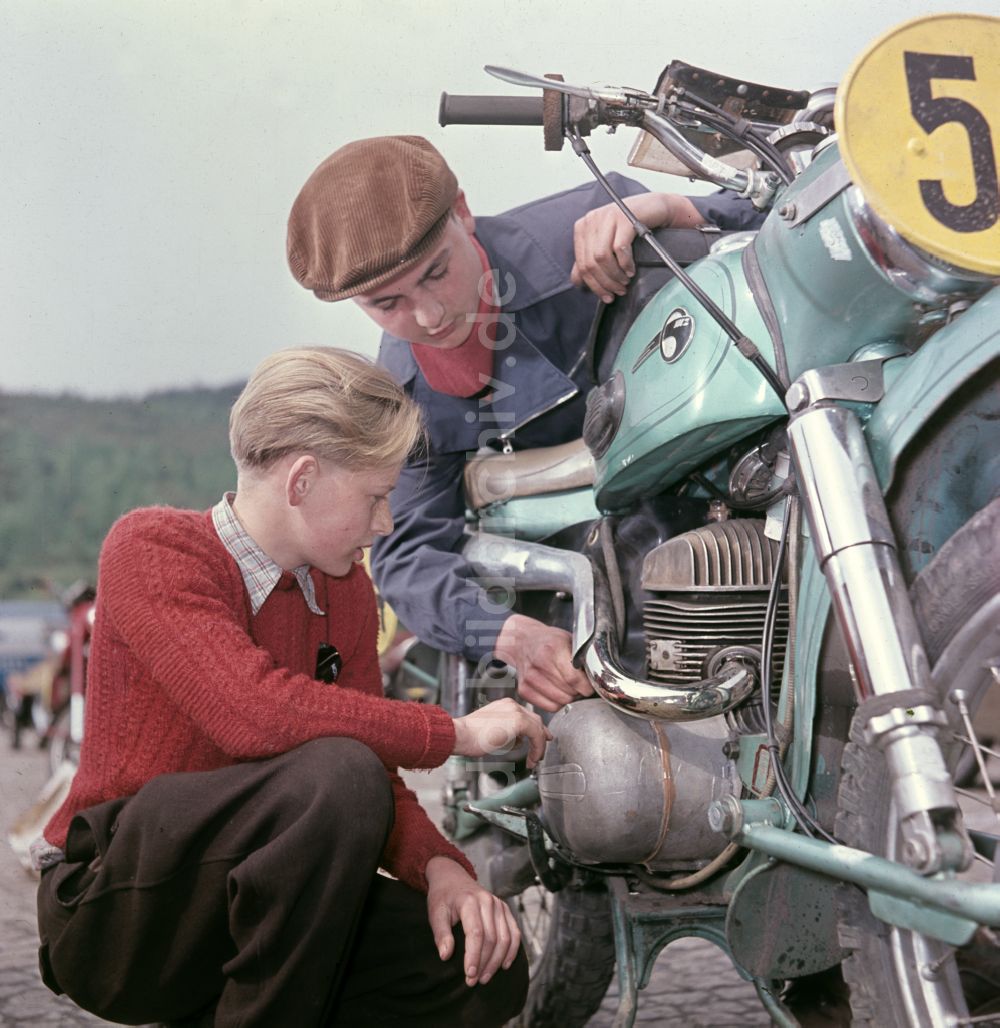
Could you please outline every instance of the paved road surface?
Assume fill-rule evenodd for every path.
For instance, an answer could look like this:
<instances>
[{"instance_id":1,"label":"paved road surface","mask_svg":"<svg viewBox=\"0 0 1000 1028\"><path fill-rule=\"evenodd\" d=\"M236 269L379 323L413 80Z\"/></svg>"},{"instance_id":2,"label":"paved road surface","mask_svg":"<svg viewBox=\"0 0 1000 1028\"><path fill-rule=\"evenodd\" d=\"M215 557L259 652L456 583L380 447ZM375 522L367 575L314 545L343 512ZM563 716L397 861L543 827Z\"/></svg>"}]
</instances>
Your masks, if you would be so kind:
<instances>
[{"instance_id":1,"label":"paved road surface","mask_svg":"<svg viewBox=\"0 0 1000 1028\"><path fill-rule=\"evenodd\" d=\"M14 818L31 804L45 780L46 767L44 756L30 749L18 752L10 751L7 733L0 740L0 820L3 830L0 840L0 1025L39 1028L46 1026L96 1025L104 1023L80 1010L64 998L55 997L41 983L37 968L37 939L34 903L35 880L20 865L6 842L6 832Z\"/></svg>"},{"instance_id":2,"label":"paved road surface","mask_svg":"<svg viewBox=\"0 0 1000 1028\"><path fill-rule=\"evenodd\" d=\"M14 819L33 803L46 778L46 761L28 738L24 751L11 751L6 733L0 739L0 957L0 1026L35 1028L107 1024L80 1010L63 997L55 997L41 983L37 969L34 899L35 879L20 865L6 841L6 833ZM641 995L637 1024L684 1028L766 1025L770 1022L759 1005L753 988L739 977L716 947L702 940L681 940L671 945L661 956L649 987ZM435 805L438 789L434 776L418 775L410 780L429 807ZM617 1001L615 992L610 993L589 1028L610 1028Z\"/></svg>"},{"instance_id":3,"label":"paved road surface","mask_svg":"<svg viewBox=\"0 0 1000 1028\"><path fill-rule=\"evenodd\" d=\"M46 760L29 739L25 751L11 751L6 732L0 736L0 974L0 1027L42 1028L107 1023L81 1011L64 998L55 997L40 983L37 968L33 877L21 867L5 840L7 831L13 820L33 803L46 778ZM636 1024L666 1028L748 1028L771 1023L757 1000L753 987L738 976L720 950L704 940L686 939L671 944L660 956L648 987L641 995ZM433 814L438 805L439 780L436 774L410 775L410 783ZM614 985L588 1028L611 1028L618 998ZM992 820L980 805L973 805L980 825L993 832Z\"/></svg>"}]
</instances>

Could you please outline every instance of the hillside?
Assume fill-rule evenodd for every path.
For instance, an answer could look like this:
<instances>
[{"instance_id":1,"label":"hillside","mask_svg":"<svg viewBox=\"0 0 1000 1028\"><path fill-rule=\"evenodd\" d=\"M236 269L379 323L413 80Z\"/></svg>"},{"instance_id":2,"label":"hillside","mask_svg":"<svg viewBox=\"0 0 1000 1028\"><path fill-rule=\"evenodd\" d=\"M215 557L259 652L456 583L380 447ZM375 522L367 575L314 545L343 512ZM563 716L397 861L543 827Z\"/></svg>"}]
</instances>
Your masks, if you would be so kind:
<instances>
[{"instance_id":1,"label":"hillside","mask_svg":"<svg viewBox=\"0 0 1000 1028\"><path fill-rule=\"evenodd\" d=\"M228 411L242 384L225 387L155 393L141 399L89 400L74 395L50 396L0 393L0 597L13 598L44 595L43 579L60 588L79 578L94 581L98 551L107 529L120 514L134 507L153 504L206 508L235 485L235 474L228 452Z\"/></svg>"}]
</instances>

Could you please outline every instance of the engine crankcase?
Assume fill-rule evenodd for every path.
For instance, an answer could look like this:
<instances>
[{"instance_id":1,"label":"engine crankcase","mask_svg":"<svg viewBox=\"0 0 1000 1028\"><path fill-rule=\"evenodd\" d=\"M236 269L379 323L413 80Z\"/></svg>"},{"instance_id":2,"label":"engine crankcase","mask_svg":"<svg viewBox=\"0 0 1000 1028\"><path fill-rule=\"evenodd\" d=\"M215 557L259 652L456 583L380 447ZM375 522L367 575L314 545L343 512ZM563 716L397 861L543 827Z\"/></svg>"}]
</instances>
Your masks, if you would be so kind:
<instances>
[{"instance_id":1,"label":"engine crankcase","mask_svg":"<svg viewBox=\"0 0 1000 1028\"><path fill-rule=\"evenodd\" d=\"M553 838L584 863L642 864L652 871L698 868L722 851L727 841L709 828L706 812L711 801L740 793L740 783L734 762L725 756L722 747L731 734L722 716L688 723L653 722L624 714L599 699L571 703L553 717L549 727L554 736L537 771L545 826Z\"/></svg>"}]
</instances>

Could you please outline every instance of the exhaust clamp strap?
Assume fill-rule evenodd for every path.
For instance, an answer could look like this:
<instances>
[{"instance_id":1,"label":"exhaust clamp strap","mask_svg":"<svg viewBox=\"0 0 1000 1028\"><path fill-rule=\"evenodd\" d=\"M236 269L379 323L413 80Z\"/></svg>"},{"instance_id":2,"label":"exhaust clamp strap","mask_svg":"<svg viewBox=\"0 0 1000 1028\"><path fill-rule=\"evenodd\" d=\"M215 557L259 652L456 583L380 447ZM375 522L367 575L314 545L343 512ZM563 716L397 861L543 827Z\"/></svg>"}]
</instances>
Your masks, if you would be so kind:
<instances>
[{"instance_id":1,"label":"exhaust clamp strap","mask_svg":"<svg viewBox=\"0 0 1000 1028\"><path fill-rule=\"evenodd\" d=\"M892 730L907 725L945 725L946 718L939 705L938 695L932 690L924 687L897 691L871 697L859 704L856 716L864 731L866 739L870 742Z\"/></svg>"},{"instance_id":2,"label":"exhaust clamp strap","mask_svg":"<svg viewBox=\"0 0 1000 1028\"><path fill-rule=\"evenodd\" d=\"M939 707L938 696L934 690L923 688L916 688L887 693L868 698L858 705L857 712L866 723L873 718L900 708L911 709L923 706Z\"/></svg>"}]
</instances>

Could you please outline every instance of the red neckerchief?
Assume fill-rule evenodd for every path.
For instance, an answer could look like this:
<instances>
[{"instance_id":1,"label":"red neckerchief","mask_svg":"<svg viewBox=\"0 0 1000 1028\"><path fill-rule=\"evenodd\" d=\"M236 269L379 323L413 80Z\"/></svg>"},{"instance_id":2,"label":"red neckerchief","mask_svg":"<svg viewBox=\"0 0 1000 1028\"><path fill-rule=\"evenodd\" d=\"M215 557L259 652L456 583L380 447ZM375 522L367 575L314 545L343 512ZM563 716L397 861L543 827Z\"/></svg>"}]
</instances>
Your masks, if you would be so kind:
<instances>
[{"instance_id":1,"label":"red neckerchief","mask_svg":"<svg viewBox=\"0 0 1000 1028\"><path fill-rule=\"evenodd\" d=\"M410 343L411 352L430 387L435 391L458 397L471 397L483 391L492 376L499 307L493 303L493 277L486 252L473 235L472 241L480 257L483 270L481 299L471 334L459 347L444 349L427 344Z\"/></svg>"}]
</instances>

